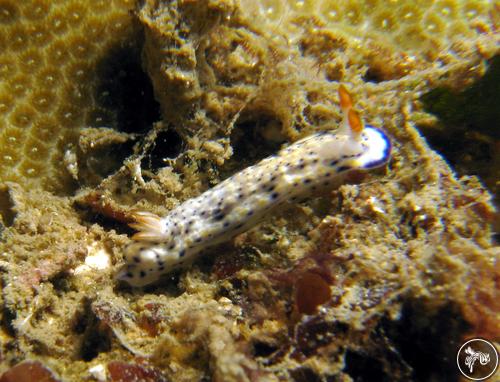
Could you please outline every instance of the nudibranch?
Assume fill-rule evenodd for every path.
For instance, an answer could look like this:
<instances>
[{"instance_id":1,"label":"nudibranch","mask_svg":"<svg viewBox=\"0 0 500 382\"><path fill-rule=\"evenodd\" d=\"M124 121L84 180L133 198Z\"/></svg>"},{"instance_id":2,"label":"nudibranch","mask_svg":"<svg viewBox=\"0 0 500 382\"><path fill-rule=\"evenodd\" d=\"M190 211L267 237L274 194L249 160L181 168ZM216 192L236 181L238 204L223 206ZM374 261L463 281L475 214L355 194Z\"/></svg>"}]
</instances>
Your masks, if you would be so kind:
<instances>
[{"instance_id":1,"label":"nudibranch","mask_svg":"<svg viewBox=\"0 0 500 382\"><path fill-rule=\"evenodd\" d=\"M133 212L135 222L129 226L139 231L132 238L136 241L125 249L126 264L117 277L134 286L143 286L156 281L162 275L190 264L203 249L227 240L257 224L274 208L286 201L292 201L318 189L332 187L339 183L349 171L370 169L384 165L390 159L391 147L390 140L382 130L371 126L364 126L359 115L353 108L353 100L342 84L339 88L340 103L344 116L341 127L334 131L323 131L296 142L272 156L234 175L195 198L186 201L170 211L166 217L160 217L148 212Z\"/></svg>"}]
</instances>

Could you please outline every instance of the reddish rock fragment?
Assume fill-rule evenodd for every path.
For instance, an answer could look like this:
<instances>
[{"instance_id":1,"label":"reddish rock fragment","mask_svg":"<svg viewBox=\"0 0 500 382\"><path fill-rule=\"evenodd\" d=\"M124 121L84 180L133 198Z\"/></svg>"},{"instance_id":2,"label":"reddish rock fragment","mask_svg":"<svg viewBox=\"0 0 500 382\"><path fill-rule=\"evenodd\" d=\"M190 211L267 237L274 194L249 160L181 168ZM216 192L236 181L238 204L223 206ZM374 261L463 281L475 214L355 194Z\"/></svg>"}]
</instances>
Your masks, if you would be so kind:
<instances>
[{"instance_id":1,"label":"reddish rock fragment","mask_svg":"<svg viewBox=\"0 0 500 382\"><path fill-rule=\"evenodd\" d=\"M219 256L214 263L213 272L216 275L217 279L221 280L232 276L239 271L245 266L248 261L243 255L238 255L234 256Z\"/></svg>"},{"instance_id":2,"label":"reddish rock fragment","mask_svg":"<svg viewBox=\"0 0 500 382\"><path fill-rule=\"evenodd\" d=\"M114 202L109 198L102 194L97 192L92 192L82 198L79 202L82 205L90 208L94 212L103 216L110 219L115 220L121 223L128 224L134 222L134 219L130 213L126 211L121 208Z\"/></svg>"},{"instance_id":3,"label":"reddish rock fragment","mask_svg":"<svg viewBox=\"0 0 500 382\"><path fill-rule=\"evenodd\" d=\"M291 355L292 358L301 361L318 353L319 349L332 344L340 339L348 330L348 326L341 323L325 321L323 317L318 316L314 316L302 322L294 328L294 340L295 344L293 353Z\"/></svg>"},{"instance_id":4,"label":"reddish rock fragment","mask_svg":"<svg viewBox=\"0 0 500 382\"><path fill-rule=\"evenodd\" d=\"M16 365L1 375L0 382L31 382L35 381L40 382L61 382L57 379L56 379L52 372L38 361L25 361Z\"/></svg>"},{"instance_id":5,"label":"reddish rock fragment","mask_svg":"<svg viewBox=\"0 0 500 382\"><path fill-rule=\"evenodd\" d=\"M118 361L114 361L107 364L110 380L112 382L167 382L167 380L158 369L141 365L127 363Z\"/></svg>"},{"instance_id":6,"label":"reddish rock fragment","mask_svg":"<svg viewBox=\"0 0 500 382\"><path fill-rule=\"evenodd\" d=\"M150 337L154 337L158 335L160 331L159 325L164 319L161 312L161 305L153 303L146 303L145 306L146 311L141 314L138 318L137 321L138 326L146 332Z\"/></svg>"},{"instance_id":7,"label":"reddish rock fragment","mask_svg":"<svg viewBox=\"0 0 500 382\"><path fill-rule=\"evenodd\" d=\"M319 306L330 300L331 296L330 284L320 275L314 272L308 271L301 275L301 276L296 283L295 301L298 311L301 313L310 315L315 313Z\"/></svg>"},{"instance_id":8,"label":"reddish rock fragment","mask_svg":"<svg viewBox=\"0 0 500 382\"><path fill-rule=\"evenodd\" d=\"M346 183L353 184L359 184L363 182L366 178L367 177L367 173L363 171L356 171L356 170L350 172L346 174Z\"/></svg>"}]
</instances>

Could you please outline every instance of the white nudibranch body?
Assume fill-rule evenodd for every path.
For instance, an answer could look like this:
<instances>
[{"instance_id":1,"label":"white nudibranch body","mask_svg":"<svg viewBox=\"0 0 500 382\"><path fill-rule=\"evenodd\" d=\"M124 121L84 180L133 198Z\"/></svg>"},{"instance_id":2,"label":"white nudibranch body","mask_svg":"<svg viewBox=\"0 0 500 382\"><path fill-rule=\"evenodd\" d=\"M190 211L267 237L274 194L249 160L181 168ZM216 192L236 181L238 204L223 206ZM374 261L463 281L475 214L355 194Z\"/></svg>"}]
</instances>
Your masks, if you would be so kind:
<instances>
[{"instance_id":1,"label":"white nudibranch body","mask_svg":"<svg viewBox=\"0 0 500 382\"><path fill-rule=\"evenodd\" d=\"M126 248L125 255L127 263L118 276L133 286L142 286L156 281L161 275L190 264L202 250L227 240L259 223L270 210L286 201L294 201L299 197L318 189L332 187L338 183L349 170L369 169L381 166L390 159L391 142L384 132L371 126L364 127L358 115L352 108L352 100L346 89L342 85L339 90L341 105L345 115L343 125L335 131L320 132L297 142L258 163L236 174L195 198L186 201L175 208L166 216L162 218L147 212L134 212L135 223L130 226L140 231L132 237L137 241Z\"/></svg>"}]
</instances>

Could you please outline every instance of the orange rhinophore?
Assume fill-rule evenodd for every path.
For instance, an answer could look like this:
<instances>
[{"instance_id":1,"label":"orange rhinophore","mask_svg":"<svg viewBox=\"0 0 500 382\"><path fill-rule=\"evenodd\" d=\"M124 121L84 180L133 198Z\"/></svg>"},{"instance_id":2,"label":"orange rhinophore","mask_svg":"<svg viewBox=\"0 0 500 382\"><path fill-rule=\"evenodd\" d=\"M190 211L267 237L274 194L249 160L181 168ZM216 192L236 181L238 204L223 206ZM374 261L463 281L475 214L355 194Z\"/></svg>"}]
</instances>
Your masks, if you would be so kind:
<instances>
[{"instance_id":1,"label":"orange rhinophore","mask_svg":"<svg viewBox=\"0 0 500 382\"><path fill-rule=\"evenodd\" d=\"M351 129L354 133L361 133L363 129L363 123L360 117L358 112L352 109L351 108L348 112L348 122Z\"/></svg>"},{"instance_id":2,"label":"orange rhinophore","mask_svg":"<svg viewBox=\"0 0 500 382\"><path fill-rule=\"evenodd\" d=\"M362 121L357 111L353 110L353 101L352 97L345 87L344 85L340 85L338 90L340 101L340 105L342 110L344 114L344 127L347 123L347 125L351 130L357 137L363 130L364 126Z\"/></svg>"},{"instance_id":3,"label":"orange rhinophore","mask_svg":"<svg viewBox=\"0 0 500 382\"><path fill-rule=\"evenodd\" d=\"M339 93L340 103L342 110L348 110L352 108L353 104L352 98L350 94L347 90L344 85L340 85L338 92Z\"/></svg>"}]
</instances>

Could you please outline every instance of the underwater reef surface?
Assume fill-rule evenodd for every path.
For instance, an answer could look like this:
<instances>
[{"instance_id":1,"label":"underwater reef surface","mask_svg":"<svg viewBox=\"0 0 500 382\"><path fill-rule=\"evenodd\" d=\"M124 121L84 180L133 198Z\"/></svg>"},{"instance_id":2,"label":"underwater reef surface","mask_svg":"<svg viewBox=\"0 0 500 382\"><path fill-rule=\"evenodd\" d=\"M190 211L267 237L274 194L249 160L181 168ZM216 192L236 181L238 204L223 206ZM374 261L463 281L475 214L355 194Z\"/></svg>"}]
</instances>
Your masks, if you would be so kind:
<instances>
[{"instance_id":1,"label":"underwater reef surface","mask_svg":"<svg viewBox=\"0 0 500 382\"><path fill-rule=\"evenodd\" d=\"M454 142L458 125L464 148L478 135L462 131L478 124L477 132L486 136L488 151L498 146L498 138L484 127L495 103L479 103L490 112L462 121L459 112L470 94L492 95L481 86L499 56L498 5L481 0L387 1L227 0L140 1L0 1L0 257L1 283L0 381L268 381L459 380L454 353L464 338L477 335L500 342L499 247L493 242L492 224L496 218L491 196L478 179L473 165L461 178L419 133ZM336 190L286 207L251 230L211 250L189 270L176 273L143 290L116 283L114 276L123 263L123 248L130 243L132 211L141 210L162 214L294 141L318 131L337 128L341 118L337 90L341 82L349 89L365 122L387 131L393 142L393 157L387 167L365 174L357 173ZM484 179L495 185L494 171Z\"/></svg>"}]
</instances>

